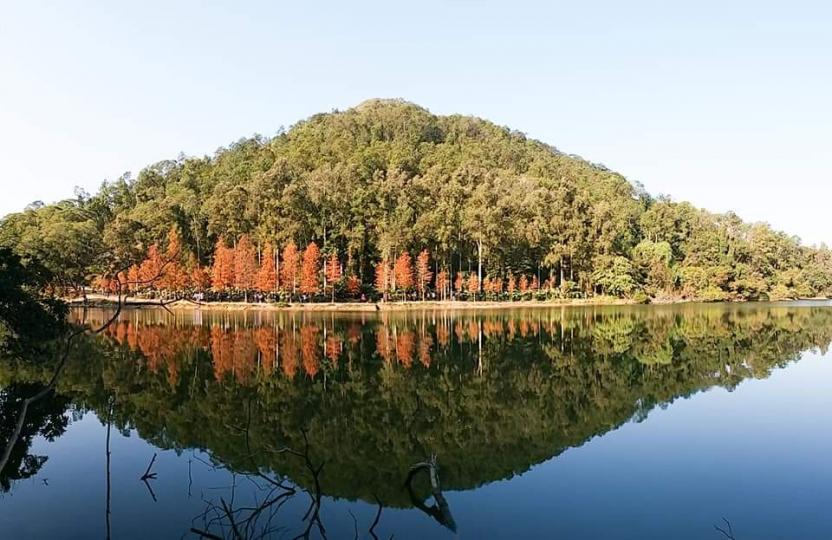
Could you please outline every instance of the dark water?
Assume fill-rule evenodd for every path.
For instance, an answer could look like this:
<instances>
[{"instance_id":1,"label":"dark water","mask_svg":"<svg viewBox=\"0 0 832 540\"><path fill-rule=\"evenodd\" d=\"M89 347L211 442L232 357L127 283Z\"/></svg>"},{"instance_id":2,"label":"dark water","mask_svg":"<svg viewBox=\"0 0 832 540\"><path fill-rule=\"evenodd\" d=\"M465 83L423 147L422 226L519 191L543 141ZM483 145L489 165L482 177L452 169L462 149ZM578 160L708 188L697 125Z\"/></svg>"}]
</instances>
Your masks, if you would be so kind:
<instances>
[{"instance_id":1,"label":"dark water","mask_svg":"<svg viewBox=\"0 0 832 540\"><path fill-rule=\"evenodd\" d=\"M0 477L0 538L199 538L198 530L212 538L291 538L307 533L312 538L581 538L726 538L713 527L729 519L736 539L832 538L832 361L826 350L832 340L832 307L816 304L602 308L477 312L417 312L396 314L206 313L128 312L103 335L78 341L54 396L33 404ZM0 442L8 444L22 399L42 389L55 365L51 355L29 361L0 361ZM92 311L87 320L102 321L107 313Z\"/></svg>"}]
</instances>

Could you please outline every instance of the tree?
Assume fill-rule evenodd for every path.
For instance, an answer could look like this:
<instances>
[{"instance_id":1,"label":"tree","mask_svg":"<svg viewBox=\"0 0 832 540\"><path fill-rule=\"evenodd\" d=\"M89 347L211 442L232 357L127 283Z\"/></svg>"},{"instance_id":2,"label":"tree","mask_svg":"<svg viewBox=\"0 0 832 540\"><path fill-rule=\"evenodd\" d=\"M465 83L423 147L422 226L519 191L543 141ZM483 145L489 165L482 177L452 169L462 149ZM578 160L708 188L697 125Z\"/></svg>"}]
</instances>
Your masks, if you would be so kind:
<instances>
[{"instance_id":1,"label":"tree","mask_svg":"<svg viewBox=\"0 0 832 540\"><path fill-rule=\"evenodd\" d=\"M480 290L480 281L477 275L473 272L468 276L467 287L468 293L475 299Z\"/></svg>"},{"instance_id":2,"label":"tree","mask_svg":"<svg viewBox=\"0 0 832 540\"><path fill-rule=\"evenodd\" d=\"M226 291L234 285L235 281L235 276L234 271L235 267L234 254L233 250L225 245L224 239L221 236L217 241L214 251L214 260L211 272L211 286L216 291Z\"/></svg>"},{"instance_id":3,"label":"tree","mask_svg":"<svg viewBox=\"0 0 832 540\"><path fill-rule=\"evenodd\" d=\"M141 287L148 287L154 289L158 289L160 280L164 278L163 273L165 270L165 265L159 252L158 245L154 244L148 248L147 255L139 267L139 279L142 283Z\"/></svg>"},{"instance_id":4,"label":"tree","mask_svg":"<svg viewBox=\"0 0 832 540\"><path fill-rule=\"evenodd\" d=\"M342 276L341 268L337 253L333 251L330 256L326 264L325 273L327 282L327 286L330 290L333 303L335 300L335 295L336 285L340 280Z\"/></svg>"},{"instance_id":5,"label":"tree","mask_svg":"<svg viewBox=\"0 0 832 540\"><path fill-rule=\"evenodd\" d=\"M355 274L350 274L347 278L345 288L347 294L354 297L359 295L361 292L361 283L359 278Z\"/></svg>"},{"instance_id":6,"label":"tree","mask_svg":"<svg viewBox=\"0 0 832 540\"><path fill-rule=\"evenodd\" d=\"M630 260L622 256L609 258L604 256L597 261L597 268L593 275L593 280L600 289L603 294L608 294L618 296L630 296L635 292L638 286L635 277L635 270Z\"/></svg>"},{"instance_id":7,"label":"tree","mask_svg":"<svg viewBox=\"0 0 832 540\"><path fill-rule=\"evenodd\" d=\"M439 271L436 277L436 281L435 286L440 295L442 300L445 300L447 297L447 288L449 284L448 272L444 269Z\"/></svg>"},{"instance_id":8,"label":"tree","mask_svg":"<svg viewBox=\"0 0 832 540\"><path fill-rule=\"evenodd\" d=\"M247 301L247 295L249 291L255 288L257 273L257 265L255 249L247 235L243 235L238 241L234 251L234 284L237 289L244 291L245 301Z\"/></svg>"},{"instance_id":9,"label":"tree","mask_svg":"<svg viewBox=\"0 0 832 540\"><path fill-rule=\"evenodd\" d=\"M463 290L465 285L465 280L464 276L462 272L458 272L454 281L454 290L458 296Z\"/></svg>"},{"instance_id":10,"label":"tree","mask_svg":"<svg viewBox=\"0 0 832 540\"><path fill-rule=\"evenodd\" d=\"M314 241L308 245L303 254L300 281L300 291L311 296L319 293L320 271L320 250Z\"/></svg>"},{"instance_id":11,"label":"tree","mask_svg":"<svg viewBox=\"0 0 832 540\"><path fill-rule=\"evenodd\" d=\"M298 283L299 271L299 253L296 244L290 241L285 247L283 251L282 262L280 266L280 279L282 287L286 289L290 295L290 300L294 297Z\"/></svg>"},{"instance_id":12,"label":"tree","mask_svg":"<svg viewBox=\"0 0 832 540\"><path fill-rule=\"evenodd\" d=\"M416 268L416 272L417 288L423 301L425 298L425 293L433 276L430 267L429 253L427 249L423 249L417 257Z\"/></svg>"},{"instance_id":13,"label":"tree","mask_svg":"<svg viewBox=\"0 0 832 540\"><path fill-rule=\"evenodd\" d=\"M211 275L208 269L197 264L195 264L192 269L189 275L189 280L193 288L199 291L203 291L211 286Z\"/></svg>"},{"instance_id":14,"label":"tree","mask_svg":"<svg viewBox=\"0 0 832 540\"><path fill-rule=\"evenodd\" d=\"M378 262L375 268L375 279L374 283L377 291L382 294L384 300L386 300L390 287L390 275L391 273L389 263L385 260L383 260Z\"/></svg>"},{"instance_id":15,"label":"tree","mask_svg":"<svg viewBox=\"0 0 832 540\"><path fill-rule=\"evenodd\" d=\"M0 220L0 245L12 249L25 264L36 260L51 272L51 288L64 294L80 294L95 276L109 277L144 259L153 244L171 267L159 286L174 294L187 287L195 268L213 264L211 285L220 292L236 286L245 291L252 290L250 261L238 270L224 263L227 254L207 245L213 239L286 246L274 265L280 284L294 298L299 282L301 257L291 239L315 239L327 253L337 246L344 274L356 276L362 284L371 284L373 267L383 258L392 264L404 247L417 252L413 285L423 298L430 289L429 265L420 263L423 248L449 273L446 284L435 286L441 297L468 292L469 272L477 274L478 296L487 284L494 295L494 276L516 276L508 294L517 298L518 278L526 274L525 298L534 274L551 292L601 294L607 283L616 256L631 262L636 292L671 298L758 299L781 295L798 296L832 294L832 259L827 248L804 247L798 239L763 224L747 224L733 213L717 214L649 194L619 174L481 119L459 116L437 116L413 104L396 101L372 101L347 110L315 116L270 139L258 136L240 140L208 157L164 160L105 184L94 196L79 191L74 198L51 204L33 204ZM386 287L402 291L402 282L391 269ZM465 282L456 288L458 271Z\"/></svg>"},{"instance_id":16,"label":"tree","mask_svg":"<svg viewBox=\"0 0 832 540\"><path fill-rule=\"evenodd\" d=\"M261 292L266 293L275 291L277 287L277 279L275 261L275 253L271 244L267 244L264 249L262 255L262 261L256 277L256 288Z\"/></svg>"},{"instance_id":17,"label":"tree","mask_svg":"<svg viewBox=\"0 0 832 540\"><path fill-rule=\"evenodd\" d=\"M393 289L402 291L404 299L406 299L406 293L414 286L414 272L411 257L407 251L403 251L395 261L393 272Z\"/></svg>"},{"instance_id":18,"label":"tree","mask_svg":"<svg viewBox=\"0 0 832 540\"><path fill-rule=\"evenodd\" d=\"M168 242L164 257L165 265L164 274L159 281L159 287L171 291L179 291L185 288L188 283L188 274L183 267L181 263L183 250L181 240L177 228L172 226L168 234Z\"/></svg>"}]
</instances>

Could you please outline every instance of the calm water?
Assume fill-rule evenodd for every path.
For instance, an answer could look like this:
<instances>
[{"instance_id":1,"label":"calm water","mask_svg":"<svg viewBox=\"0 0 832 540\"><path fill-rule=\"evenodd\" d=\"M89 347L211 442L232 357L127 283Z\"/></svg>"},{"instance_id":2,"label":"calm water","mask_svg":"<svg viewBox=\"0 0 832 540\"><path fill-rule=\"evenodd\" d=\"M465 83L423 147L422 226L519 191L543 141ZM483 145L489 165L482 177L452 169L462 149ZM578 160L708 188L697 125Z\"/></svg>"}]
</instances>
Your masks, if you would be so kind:
<instances>
[{"instance_id":1,"label":"calm water","mask_svg":"<svg viewBox=\"0 0 832 540\"><path fill-rule=\"evenodd\" d=\"M832 358L826 351L832 339L832 308L827 304L543 309L508 312L419 312L395 314L208 313L153 310L127 312L103 335L79 341L59 382L57 396L33 404L0 477L0 537L5 538L234 538L291 538L307 533L312 538L623 538L725 538L713 527L728 519L738 540L832 538L832 391ZM54 365L46 354L39 362L0 361L0 446L7 446L22 400L44 387ZM102 321L107 313L92 310L86 320Z\"/></svg>"}]
</instances>

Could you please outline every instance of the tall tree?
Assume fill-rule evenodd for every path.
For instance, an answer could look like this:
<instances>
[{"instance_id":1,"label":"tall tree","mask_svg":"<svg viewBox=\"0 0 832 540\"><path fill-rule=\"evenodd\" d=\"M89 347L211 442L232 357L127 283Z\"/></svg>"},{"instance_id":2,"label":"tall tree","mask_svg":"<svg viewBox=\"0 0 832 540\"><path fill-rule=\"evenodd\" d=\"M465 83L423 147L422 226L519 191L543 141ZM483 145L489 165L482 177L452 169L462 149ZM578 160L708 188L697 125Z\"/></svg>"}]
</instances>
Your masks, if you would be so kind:
<instances>
[{"instance_id":1,"label":"tall tree","mask_svg":"<svg viewBox=\"0 0 832 540\"><path fill-rule=\"evenodd\" d=\"M235 268L234 252L231 248L227 247L223 238L219 237L214 249L214 260L211 272L211 286L216 291L225 291L229 289L234 285L235 281L234 266Z\"/></svg>"},{"instance_id":2,"label":"tall tree","mask_svg":"<svg viewBox=\"0 0 832 540\"><path fill-rule=\"evenodd\" d=\"M325 274L327 283L327 287L331 293L332 302L335 302L335 296L336 286L342 276L341 266L336 252L333 251L327 261L325 270Z\"/></svg>"},{"instance_id":3,"label":"tall tree","mask_svg":"<svg viewBox=\"0 0 832 540\"><path fill-rule=\"evenodd\" d=\"M304 251L303 255L300 280L300 291L305 294L312 296L319 292L320 282L320 250L313 240Z\"/></svg>"},{"instance_id":4,"label":"tall tree","mask_svg":"<svg viewBox=\"0 0 832 540\"><path fill-rule=\"evenodd\" d=\"M139 280L142 282L140 287L147 288L158 289L160 280L166 268L162 258L157 244L153 244L148 248L147 255L139 267Z\"/></svg>"},{"instance_id":5,"label":"tall tree","mask_svg":"<svg viewBox=\"0 0 832 540\"><path fill-rule=\"evenodd\" d=\"M433 276L430 266L430 257L427 249L423 249L417 257L416 268L417 287L422 300L424 300L426 291Z\"/></svg>"},{"instance_id":6,"label":"tall tree","mask_svg":"<svg viewBox=\"0 0 832 540\"><path fill-rule=\"evenodd\" d=\"M377 291L382 294L384 300L386 300L390 291L391 271L389 264L386 260L383 260L378 262L375 268L375 278L374 283Z\"/></svg>"},{"instance_id":7,"label":"tall tree","mask_svg":"<svg viewBox=\"0 0 832 540\"><path fill-rule=\"evenodd\" d=\"M401 291L405 300L407 297L407 292L414 286L414 273L411 256L407 251L403 251L395 261L393 272L394 282L394 288Z\"/></svg>"},{"instance_id":8,"label":"tall tree","mask_svg":"<svg viewBox=\"0 0 832 540\"><path fill-rule=\"evenodd\" d=\"M275 291L277 287L277 280L275 260L275 252L271 244L267 244L262 253L261 264L256 277L256 288L261 292L266 293Z\"/></svg>"},{"instance_id":9,"label":"tall tree","mask_svg":"<svg viewBox=\"0 0 832 540\"><path fill-rule=\"evenodd\" d=\"M289 292L290 300L294 297L298 283L299 273L299 265L300 259L298 250L296 244L291 241L284 247L282 261L280 267L280 277L281 285L285 290Z\"/></svg>"},{"instance_id":10,"label":"tall tree","mask_svg":"<svg viewBox=\"0 0 832 540\"><path fill-rule=\"evenodd\" d=\"M257 268L256 251L248 235L245 234L240 237L234 250L234 284L237 289L244 291L246 302L248 291L255 288L257 272Z\"/></svg>"}]
</instances>

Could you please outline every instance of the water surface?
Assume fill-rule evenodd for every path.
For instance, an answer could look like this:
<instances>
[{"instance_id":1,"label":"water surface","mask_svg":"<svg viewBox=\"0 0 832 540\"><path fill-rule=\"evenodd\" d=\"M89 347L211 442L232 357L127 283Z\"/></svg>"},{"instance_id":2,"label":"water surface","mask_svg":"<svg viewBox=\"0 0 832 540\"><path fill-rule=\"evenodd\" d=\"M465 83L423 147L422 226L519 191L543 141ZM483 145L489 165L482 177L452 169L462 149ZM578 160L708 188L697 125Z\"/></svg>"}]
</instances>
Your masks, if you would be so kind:
<instances>
[{"instance_id":1,"label":"water surface","mask_svg":"<svg viewBox=\"0 0 832 540\"><path fill-rule=\"evenodd\" d=\"M443 538L724 538L714 527L728 519L737 539L832 537L832 478L830 420L832 365L826 352L832 338L832 306L805 304L532 309L482 312L331 313L127 311L102 336L86 337L76 345L54 397L34 404L0 478L0 529L11 538L289 538L306 535L312 538ZM8 443L21 401L45 385L55 364L46 353L43 358L0 362L0 443ZM72 314L91 323L106 319L105 311Z\"/></svg>"}]
</instances>

